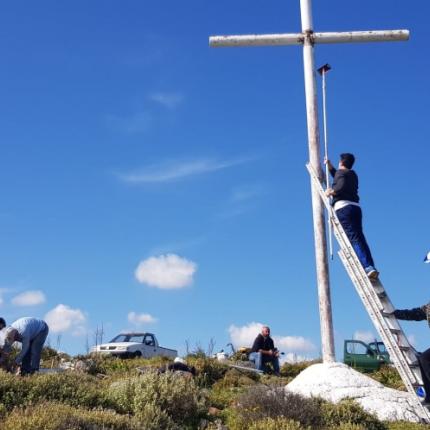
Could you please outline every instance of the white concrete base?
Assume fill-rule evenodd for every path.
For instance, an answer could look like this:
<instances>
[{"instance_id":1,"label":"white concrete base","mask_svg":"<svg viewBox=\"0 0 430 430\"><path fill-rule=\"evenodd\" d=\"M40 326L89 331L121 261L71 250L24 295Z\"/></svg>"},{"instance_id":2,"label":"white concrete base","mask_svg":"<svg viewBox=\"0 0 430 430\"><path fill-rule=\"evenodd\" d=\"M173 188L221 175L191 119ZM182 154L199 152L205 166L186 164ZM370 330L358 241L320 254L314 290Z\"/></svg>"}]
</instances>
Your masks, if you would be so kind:
<instances>
[{"instance_id":1,"label":"white concrete base","mask_svg":"<svg viewBox=\"0 0 430 430\"><path fill-rule=\"evenodd\" d=\"M416 408L415 403L411 394L386 387L380 383L342 363L323 363L313 365L304 370L292 381L286 386L286 390L308 397L320 397L331 402L336 403L343 399L350 398L360 404L366 411L375 415L381 420L388 421L400 421L419 422L421 418L420 411Z\"/></svg>"}]
</instances>

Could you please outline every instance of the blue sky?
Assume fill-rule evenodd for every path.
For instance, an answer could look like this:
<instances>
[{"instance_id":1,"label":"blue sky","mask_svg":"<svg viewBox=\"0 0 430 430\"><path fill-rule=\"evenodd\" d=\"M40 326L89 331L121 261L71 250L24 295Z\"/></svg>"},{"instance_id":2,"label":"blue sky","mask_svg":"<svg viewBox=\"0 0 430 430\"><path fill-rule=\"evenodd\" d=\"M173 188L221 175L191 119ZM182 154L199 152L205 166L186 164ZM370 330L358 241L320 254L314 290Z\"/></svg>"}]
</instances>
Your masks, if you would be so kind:
<instances>
[{"instance_id":1,"label":"blue sky","mask_svg":"<svg viewBox=\"0 0 430 430\"><path fill-rule=\"evenodd\" d=\"M127 328L154 331L163 345L184 351L185 340L205 347L212 337L220 350L232 337L238 345L255 336L259 323L267 323L286 352L317 357L320 347L309 180L306 172L307 143L301 47L209 49L208 35L289 32L300 32L299 1L130 1L54 2L3 2L0 13L1 60L0 79L0 261L1 313L9 322L21 316L50 317L53 346L61 333L61 349L73 353L84 352L87 332L91 344L95 328L103 323L106 339ZM429 7L425 2L314 0L314 30L329 31L408 28L411 32L410 42L316 47L316 65L331 63L333 70L328 77L328 110L330 149L333 158L346 151L356 154L366 234L383 281L394 304L399 308L417 306L427 302L430 268L421 261L430 248L428 182L429 57L426 42ZM337 357L342 358L342 341L357 332L376 333L338 258L330 264ZM404 323L419 350L429 346L428 328L425 323Z\"/></svg>"}]
</instances>

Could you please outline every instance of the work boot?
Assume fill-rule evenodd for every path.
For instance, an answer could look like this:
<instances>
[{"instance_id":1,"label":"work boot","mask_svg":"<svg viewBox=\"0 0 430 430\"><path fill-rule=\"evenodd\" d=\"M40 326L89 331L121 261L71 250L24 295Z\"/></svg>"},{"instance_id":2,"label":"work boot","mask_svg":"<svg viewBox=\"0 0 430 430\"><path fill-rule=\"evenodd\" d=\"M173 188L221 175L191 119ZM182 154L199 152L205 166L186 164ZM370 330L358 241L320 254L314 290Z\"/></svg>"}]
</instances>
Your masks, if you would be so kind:
<instances>
[{"instance_id":1,"label":"work boot","mask_svg":"<svg viewBox=\"0 0 430 430\"><path fill-rule=\"evenodd\" d=\"M368 266L370 267L365 268L365 271L369 279L374 280L378 279L379 275L379 272L372 266Z\"/></svg>"}]
</instances>

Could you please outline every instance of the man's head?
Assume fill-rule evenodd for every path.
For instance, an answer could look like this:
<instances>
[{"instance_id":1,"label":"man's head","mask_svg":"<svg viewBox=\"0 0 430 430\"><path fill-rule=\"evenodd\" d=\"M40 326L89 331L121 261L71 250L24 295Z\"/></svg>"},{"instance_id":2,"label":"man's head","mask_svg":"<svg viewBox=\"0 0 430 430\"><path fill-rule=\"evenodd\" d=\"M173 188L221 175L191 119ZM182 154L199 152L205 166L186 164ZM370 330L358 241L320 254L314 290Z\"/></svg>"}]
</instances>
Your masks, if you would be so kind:
<instances>
[{"instance_id":1,"label":"man's head","mask_svg":"<svg viewBox=\"0 0 430 430\"><path fill-rule=\"evenodd\" d=\"M5 328L7 329L1 331L0 336L0 348L2 348L3 352L10 352L11 347L12 345L15 341L19 340L19 335L18 331L14 328L10 326Z\"/></svg>"},{"instance_id":2,"label":"man's head","mask_svg":"<svg viewBox=\"0 0 430 430\"><path fill-rule=\"evenodd\" d=\"M352 169L353 165L354 165L355 159L354 155L350 153L344 153L340 154L339 166L340 168L343 167L348 169Z\"/></svg>"},{"instance_id":3,"label":"man's head","mask_svg":"<svg viewBox=\"0 0 430 430\"><path fill-rule=\"evenodd\" d=\"M6 327L6 323L4 318L0 317L0 330L1 330Z\"/></svg>"},{"instance_id":4,"label":"man's head","mask_svg":"<svg viewBox=\"0 0 430 430\"><path fill-rule=\"evenodd\" d=\"M270 328L267 326L263 326L261 332L261 334L264 336L262 337L266 337L270 336Z\"/></svg>"}]
</instances>

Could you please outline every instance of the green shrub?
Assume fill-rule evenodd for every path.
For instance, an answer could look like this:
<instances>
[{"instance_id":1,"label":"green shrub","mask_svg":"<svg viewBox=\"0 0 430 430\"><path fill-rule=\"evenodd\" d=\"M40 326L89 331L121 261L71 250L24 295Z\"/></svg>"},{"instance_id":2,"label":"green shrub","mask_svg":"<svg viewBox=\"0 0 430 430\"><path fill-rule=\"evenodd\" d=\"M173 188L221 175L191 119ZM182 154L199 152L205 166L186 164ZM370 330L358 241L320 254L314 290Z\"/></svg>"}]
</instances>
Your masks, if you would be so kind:
<instances>
[{"instance_id":1,"label":"green shrub","mask_svg":"<svg viewBox=\"0 0 430 430\"><path fill-rule=\"evenodd\" d=\"M100 386L100 381L93 377L75 373L41 374L23 378L10 374L4 372L0 372L0 399L6 410L11 410L16 406L20 406L31 403L36 403L45 400L61 402L74 406L81 406L91 408L109 406L103 391Z\"/></svg>"},{"instance_id":2,"label":"green shrub","mask_svg":"<svg viewBox=\"0 0 430 430\"><path fill-rule=\"evenodd\" d=\"M75 406L81 406L89 408L104 407L109 406L101 386L101 381L89 375L69 372L64 373L36 375L28 379L29 391L27 397L27 401L34 402L40 401L41 399L66 403Z\"/></svg>"},{"instance_id":3,"label":"green shrub","mask_svg":"<svg viewBox=\"0 0 430 430\"><path fill-rule=\"evenodd\" d=\"M357 424L349 423L343 423L333 427L326 429L329 430L367 430L367 428L365 426Z\"/></svg>"},{"instance_id":4,"label":"green shrub","mask_svg":"<svg viewBox=\"0 0 430 430\"><path fill-rule=\"evenodd\" d=\"M224 376L216 382L214 383L213 388L218 389L234 387L248 387L256 384L259 379L259 375L255 373L249 372L243 372L233 368L225 372Z\"/></svg>"},{"instance_id":5,"label":"green shrub","mask_svg":"<svg viewBox=\"0 0 430 430\"><path fill-rule=\"evenodd\" d=\"M283 418L266 418L255 422L250 425L249 430L305 430L305 428L301 426L301 424L295 421Z\"/></svg>"},{"instance_id":6,"label":"green shrub","mask_svg":"<svg viewBox=\"0 0 430 430\"><path fill-rule=\"evenodd\" d=\"M123 416L116 414L112 411L75 409L70 406L62 404L48 402L24 408L16 408L10 413L2 424L2 430L100 430L131 430L143 428L127 416Z\"/></svg>"},{"instance_id":7,"label":"green shrub","mask_svg":"<svg viewBox=\"0 0 430 430\"><path fill-rule=\"evenodd\" d=\"M372 373L369 376L386 386L394 389L401 390L406 390L406 389L400 376L395 368L390 366L384 365L379 370Z\"/></svg>"},{"instance_id":8,"label":"green shrub","mask_svg":"<svg viewBox=\"0 0 430 430\"><path fill-rule=\"evenodd\" d=\"M133 413L138 419L149 412L144 412L146 405L153 405L153 407L164 412L176 423L186 423L195 420L201 413L206 402L201 397L197 386L192 378L171 372L160 374L153 372L147 372L141 376L115 382L110 386L109 393L109 399L116 407L119 410L126 413Z\"/></svg>"},{"instance_id":9,"label":"green shrub","mask_svg":"<svg viewBox=\"0 0 430 430\"><path fill-rule=\"evenodd\" d=\"M386 430L387 428L385 424L380 421L374 416L363 410L362 406L351 400L344 400L336 404L331 403L320 400L321 404L321 411L324 425L328 427L335 427L344 424L354 424L363 426L367 430Z\"/></svg>"},{"instance_id":10,"label":"green shrub","mask_svg":"<svg viewBox=\"0 0 430 430\"><path fill-rule=\"evenodd\" d=\"M220 409L223 409L231 404L236 397L248 387L256 384L256 382L259 378L258 374L250 373L245 373L233 368L226 372L223 378L214 383L211 390L210 389L209 398L210 404Z\"/></svg>"},{"instance_id":11,"label":"green shrub","mask_svg":"<svg viewBox=\"0 0 430 430\"><path fill-rule=\"evenodd\" d=\"M228 366L222 363L215 359L207 357L203 354L199 354L195 355L188 355L186 359L188 365L195 367L197 373L195 379L198 386L203 387L210 387L216 382L223 378L228 370Z\"/></svg>"},{"instance_id":12,"label":"green shrub","mask_svg":"<svg viewBox=\"0 0 430 430\"><path fill-rule=\"evenodd\" d=\"M175 430L180 428L167 413L158 406L153 403L148 403L143 405L138 412L136 418L140 429L151 430Z\"/></svg>"},{"instance_id":13,"label":"green shrub","mask_svg":"<svg viewBox=\"0 0 430 430\"><path fill-rule=\"evenodd\" d=\"M304 361L295 363L291 363L285 362L281 367L280 372L283 377L294 378L304 370L308 367L314 364L319 363L322 361L320 360L314 360L312 361Z\"/></svg>"},{"instance_id":14,"label":"green shrub","mask_svg":"<svg viewBox=\"0 0 430 430\"><path fill-rule=\"evenodd\" d=\"M259 420L267 418L283 418L296 421L307 427L317 428L322 424L322 420L320 406L320 402L315 399L308 399L296 394L290 393L283 388L272 388L260 385L252 387L246 392L239 396L236 407L232 408L227 416L228 424L234 430L248 429L250 425Z\"/></svg>"},{"instance_id":15,"label":"green shrub","mask_svg":"<svg viewBox=\"0 0 430 430\"><path fill-rule=\"evenodd\" d=\"M137 368L159 368L164 366L171 361L169 358L163 357L154 357L150 359L140 358L136 358L124 359L116 357L97 354L93 354L90 356L86 356L78 357L82 360L91 364L89 373L94 374L117 375L131 374L135 372Z\"/></svg>"}]
</instances>

